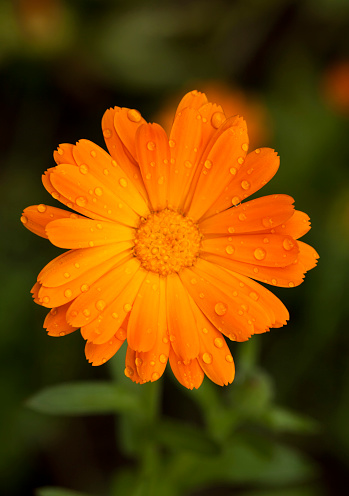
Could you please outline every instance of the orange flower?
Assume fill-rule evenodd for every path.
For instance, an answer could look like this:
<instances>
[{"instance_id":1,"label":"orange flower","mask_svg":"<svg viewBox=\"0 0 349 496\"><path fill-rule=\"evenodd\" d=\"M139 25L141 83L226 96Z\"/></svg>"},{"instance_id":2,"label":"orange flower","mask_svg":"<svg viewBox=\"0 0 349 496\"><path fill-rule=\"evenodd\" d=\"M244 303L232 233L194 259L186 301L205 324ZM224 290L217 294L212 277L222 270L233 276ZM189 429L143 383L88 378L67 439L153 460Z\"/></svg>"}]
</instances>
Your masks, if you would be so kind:
<instances>
[{"instance_id":1,"label":"orange flower","mask_svg":"<svg viewBox=\"0 0 349 496\"><path fill-rule=\"evenodd\" d=\"M271 179L279 167L279 158L272 149L262 148L248 153L248 135L245 121L239 117L226 118L220 106L208 102L205 94L194 91L184 96L179 105L169 139L160 125L147 123L138 111L119 107L107 110L102 119L102 127L109 154L90 141L82 140L75 145L63 144L53 153L58 166L48 170L43 177L44 186L53 197L77 213L44 205L30 206L23 211L22 221L27 228L58 246L69 250L50 262L40 273L32 291L36 303L51 309L44 324L50 336L63 336L80 328L86 343L86 357L94 365L100 365L112 357L127 339L125 374L137 383L157 380L163 373L168 360L178 381L189 389L200 387L204 374L219 385L231 383L234 377L234 362L224 336L233 341L245 341L255 334L284 325L289 317L287 310L278 298L254 280L277 286L294 287L302 282L306 271L314 267L318 256L314 249L297 240L310 229L309 216L293 208L293 199L286 195L272 195L243 202Z\"/></svg>"}]
</instances>

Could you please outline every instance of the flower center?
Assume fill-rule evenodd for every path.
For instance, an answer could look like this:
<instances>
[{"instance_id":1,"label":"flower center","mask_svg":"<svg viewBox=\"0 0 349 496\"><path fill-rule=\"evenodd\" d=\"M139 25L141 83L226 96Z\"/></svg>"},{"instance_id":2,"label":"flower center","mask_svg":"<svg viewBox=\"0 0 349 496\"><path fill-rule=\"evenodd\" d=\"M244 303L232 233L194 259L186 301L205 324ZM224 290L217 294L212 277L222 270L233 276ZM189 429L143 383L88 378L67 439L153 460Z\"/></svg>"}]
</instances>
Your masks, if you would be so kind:
<instances>
[{"instance_id":1,"label":"flower center","mask_svg":"<svg viewBox=\"0 0 349 496\"><path fill-rule=\"evenodd\" d=\"M184 267L192 266L198 255L202 236L198 228L191 219L183 216L177 212L165 208L164 210L150 214L147 218L142 219L139 227L136 232L134 252L135 256L140 260L142 265L146 270L150 270L164 276L179 271Z\"/></svg>"}]
</instances>

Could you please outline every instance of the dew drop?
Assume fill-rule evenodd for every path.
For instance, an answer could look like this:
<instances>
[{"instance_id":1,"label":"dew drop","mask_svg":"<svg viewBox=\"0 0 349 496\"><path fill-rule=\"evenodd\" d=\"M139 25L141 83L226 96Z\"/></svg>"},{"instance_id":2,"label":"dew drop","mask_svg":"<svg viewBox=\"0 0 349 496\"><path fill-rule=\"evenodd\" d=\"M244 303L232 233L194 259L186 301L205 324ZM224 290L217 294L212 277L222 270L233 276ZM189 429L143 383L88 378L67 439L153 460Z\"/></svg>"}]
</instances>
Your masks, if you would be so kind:
<instances>
[{"instance_id":1,"label":"dew drop","mask_svg":"<svg viewBox=\"0 0 349 496\"><path fill-rule=\"evenodd\" d=\"M79 166L79 170L81 174L85 175L87 174L89 170L87 165L85 164L83 164Z\"/></svg>"},{"instance_id":2,"label":"dew drop","mask_svg":"<svg viewBox=\"0 0 349 496\"><path fill-rule=\"evenodd\" d=\"M162 340L164 344L167 344L168 343L168 339L165 335Z\"/></svg>"},{"instance_id":3,"label":"dew drop","mask_svg":"<svg viewBox=\"0 0 349 496\"><path fill-rule=\"evenodd\" d=\"M94 247L94 242L93 241L89 241L88 243L89 247Z\"/></svg>"},{"instance_id":4,"label":"dew drop","mask_svg":"<svg viewBox=\"0 0 349 496\"><path fill-rule=\"evenodd\" d=\"M234 167L232 167L230 168L230 172L232 175L236 175L237 171L238 170Z\"/></svg>"},{"instance_id":5,"label":"dew drop","mask_svg":"<svg viewBox=\"0 0 349 496\"><path fill-rule=\"evenodd\" d=\"M220 112L214 112L211 118L211 122L212 126L217 130L226 119L224 113Z\"/></svg>"},{"instance_id":6,"label":"dew drop","mask_svg":"<svg viewBox=\"0 0 349 496\"><path fill-rule=\"evenodd\" d=\"M232 245L228 245L225 250L226 250L226 252L230 255L234 253L235 249Z\"/></svg>"},{"instance_id":7,"label":"dew drop","mask_svg":"<svg viewBox=\"0 0 349 496\"><path fill-rule=\"evenodd\" d=\"M224 344L224 342L222 338L218 338L217 336L214 341L214 345L218 348L222 348Z\"/></svg>"},{"instance_id":8,"label":"dew drop","mask_svg":"<svg viewBox=\"0 0 349 496\"><path fill-rule=\"evenodd\" d=\"M67 289L64 291L64 295L66 298L70 298L72 295L73 294L71 289Z\"/></svg>"},{"instance_id":9,"label":"dew drop","mask_svg":"<svg viewBox=\"0 0 349 496\"><path fill-rule=\"evenodd\" d=\"M184 163L184 164L186 168L190 168L192 167L192 163L188 160L187 159Z\"/></svg>"},{"instance_id":10,"label":"dew drop","mask_svg":"<svg viewBox=\"0 0 349 496\"><path fill-rule=\"evenodd\" d=\"M243 151L247 152L248 150L248 143L243 143L241 147Z\"/></svg>"},{"instance_id":11,"label":"dew drop","mask_svg":"<svg viewBox=\"0 0 349 496\"><path fill-rule=\"evenodd\" d=\"M231 226L232 227L228 227L228 232L230 233L234 233L235 232L235 228Z\"/></svg>"},{"instance_id":12,"label":"dew drop","mask_svg":"<svg viewBox=\"0 0 349 496\"><path fill-rule=\"evenodd\" d=\"M132 122L136 123L140 122L141 118L141 116L140 112L135 109L128 109L127 114L128 119Z\"/></svg>"},{"instance_id":13,"label":"dew drop","mask_svg":"<svg viewBox=\"0 0 349 496\"><path fill-rule=\"evenodd\" d=\"M82 312L85 317L89 317L90 315L90 310L88 309L84 309Z\"/></svg>"},{"instance_id":14,"label":"dew drop","mask_svg":"<svg viewBox=\"0 0 349 496\"><path fill-rule=\"evenodd\" d=\"M269 243L269 237L268 239L267 237L263 239L263 241L265 244Z\"/></svg>"},{"instance_id":15,"label":"dew drop","mask_svg":"<svg viewBox=\"0 0 349 496\"><path fill-rule=\"evenodd\" d=\"M101 299L102 300L98 300L95 304L97 310L102 311L104 310L106 306L106 302L105 301Z\"/></svg>"},{"instance_id":16,"label":"dew drop","mask_svg":"<svg viewBox=\"0 0 349 496\"><path fill-rule=\"evenodd\" d=\"M64 153L63 149L59 148L57 150L59 155L62 156Z\"/></svg>"},{"instance_id":17,"label":"dew drop","mask_svg":"<svg viewBox=\"0 0 349 496\"><path fill-rule=\"evenodd\" d=\"M276 285L277 284L277 280L273 278L271 281L273 285Z\"/></svg>"},{"instance_id":18,"label":"dew drop","mask_svg":"<svg viewBox=\"0 0 349 496\"><path fill-rule=\"evenodd\" d=\"M115 312L113 313L112 314L112 318L114 318L116 320L118 318L118 314Z\"/></svg>"},{"instance_id":19,"label":"dew drop","mask_svg":"<svg viewBox=\"0 0 349 496\"><path fill-rule=\"evenodd\" d=\"M70 277L70 273L66 272L64 273L64 277L68 279Z\"/></svg>"},{"instance_id":20,"label":"dew drop","mask_svg":"<svg viewBox=\"0 0 349 496\"><path fill-rule=\"evenodd\" d=\"M241 187L245 190L248 190L251 186L251 185L247 180L243 180L241 183Z\"/></svg>"},{"instance_id":21,"label":"dew drop","mask_svg":"<svg viewBox=\"0 0 349 496\"><path fill-rule=\"evenodd\" d=\"M107 128L103 130L103 136L106 138L110 138L112 135L112 133L110 129Z\"/></svg>"},{"instance_id":22,"label":"dew drop","mask_svg":"<svg viewBox=\"0 0 349 496\"><path fill-rule=\"evenodd\" d=\"M126 188L128 184L127 180L124 178L120 178L119 180L119 184L124 188Z\"/></svg>"},{"instance_id":23,"label":"dew drop","mask_svg":"<svg viewBox=\"0 0 349 496\"><path fill-rule=\"evenodd\" d=\"M151 179L151 173L147 173L146 175L146 179L149 179L147 180Z\"/></svg>"},{"instance_id":24,"label":"dew drop","mask_svg":"<svg viewBox=\"0 0 349 496\"><path fill-rule=\"evenodd\" d=\"M199 296L202 300L205 296L204 293L200 293Z\"/></svg>"},{"instance_id":25,"label":"dew drop","mask_svg":"<svg viewBox=\"0 0 349 496\"><path fill-rule=\"evenodd\" d=\"M51 194L51 195L54 199L58 200L60 197L59 193L57 191L53 191Z\"/></svg>"},{"instance_id":26,"label":"dew drop","mask_svg":"<svg viewBox=\"0 0 349 496\"><path fill-rule=\"evenodd\" d=\"M223 302L219 302L215 305L215 309L214 307L216 313L221 316L226 314L227 310L227 306Z\"/></svg>"},{"instance_id":27,"label":"dew drop","mask_svg":"<svg viewBox=\"0 0 349 496\"><path fill-rule=\"evenodd\" d=\"M240 198L237 196L236 196L232 198L232 204L235 206L239 204L240 202Z\"/></svg>"},{"instance_id":28,"label":"dew drop","mask_svg":"<svg viewBox=\"0 0 349 496\"><path fill-rule=\"evenodd\" d=\"M202 356L202 360L207 364L211 364L213 360L212 354L211 354L207 352L205 352Z\"/></svg>"},{"instance_id":29,"label":"dew drop","mask_svg":"<svg viewBox=\"0 0 349 496\"><path fill-rule=\"evenodd\" d=\"M83 293L88 291L89 289L89 285L87 284L82 284L80 288L81 292L83 292Z\"/></svg>"},{"instance_id":30,"label":"dew drop","mask_svg":"<svg viewBox=\"0 0 349 496\"><path fill-rule=\"evenodd\" d=\"M262 260L264 259L266 255L266 251L262 248L256 248L254 251L254 257L258 260Z\"/></svg>"},{"instance_id":31,"label":"dew drop","mask_svg":"<svg viewBox=\"0 0 349 496\"><path fill-rule=\"evenodd\" d=\"M288 284L289 287L295 287L295 286L294 282L290 281Z\"/></svg>"},{"instance_id":32,"label":"dew drop","mask_svg":"<svg viewBox=\"0 0 349 496\"><path fill-rule=\"evenodd\" d=\"M97 154L96 151L92 150L90 153L90 155L93 157L91 158L96 158Z\"/></svg>"},{"instance_id":33,"label":"dew drop","mask_svg":"<svg viewBox=\"0 0 349 496\"><path fill-rule=\"evenodd\" d=\"M190 284L196 284L197 282L198 281L194 278L192 278L190 282L192 283Z\"/></svg>"},{"instance_id":34,"label":"dew drop","mask_svg":"<svg viewBox=\"0 0 349 496\"><path fill-rule=\"evenodd\" d=\"M158 380L160 376L159 373L155 372L153 372L151 376L151 380L154 381Z\"/></svg>"},{"instance_id":35,"label":"dew drop","mask_svg":"<svg viewBox=\"0 0 349 496\"><path fill-rule=\"evenodd\" d=\"M64 336L67 334L63 331L61 331L60 333L59 331L59 336L63 337Z\"/></svg>"},{"instance_id":36,"label":"dew drop","mask_svg":"<svg viewBox=\"0 0 349 496\"><path fill-rule=\"evenodd\" d=\"M143 364L143 360L141 358L137 357L135 360L135 363L137 367L139 367Z\"/></svg>"},{"instance_id":37,"label":"dew drop","mask_svg":"<svg viewBox=\"0 0 349 496\"><path fill-rule=\"evenodd\" d=\"M232 363L233 361L233 359L231 355L229 354L227 354L225 358L227 362Z\"/></svg>"},{"instance_id":38,"label":"dew drop","mask_svg":"<svg viewBox=\"0 0 349 496\"><path fill-rule=\"evenodd\" d=\"M238 157L237 161L241 166L244 162L246 160L242 157Z\"/></svg>"},{"instance_id":39,"label":"dew drop","mask_svg":"<svg viewBox=\"0 0 349 496\"><path fill-rule=\"evenodd\" d=\"M165 354L161 354L159 357L159 361L163 364L165 364L167 361L167 356Z\"/></svg>"},{"instance_id":40,"label":"dew drop","mask_svg":"<svg viewBox=\"0 0 349 496\"><path fill-rule=\"evenodd\" d=\"M204 162L204 166L208 169L211 169L212 165L213 165L212 162L213 161L207 160Z\"/></svg>"},{"instance_id":41,"label":"dew drop","mask_svg":"<svg viewBox=\"0 0 349 496\"><path fill-rule=\"evenodd\" d=\"M262 151L260 149L256 149L255 152L257 154L258 154Z\"/></svg>"},{"instance_id":42,"label":"dew drop","mask_svg":"<svg viewBox=\"0 0 349 496\"><path fill-rule=\"evenodd\" d=\"M48 304L50 300L49 296L44 296L42 300L44 302L42 303Z\"/></svg>"},{"instance_id":43,"label":"dew drop","mask_svg":"<svg viewBox=\"0 0 349 496\"><path fill-rule=\"evenodd\" d=\"M164 176L160 176L158 179L158 181L157 181L159 185L162 185L164 182Z\"/></svg>"},{"instance_id":44,"label":"dew drop","mask_svg":"<svg viewBox=\"0 0 349 496\"><path fill-rule=\"evenodd\" d=\"M47 209L46 205L42 204L38 205L37 208L38 212L43 213L47 210Z\"/></svg>"},{"instance_id":45,"label":"dew drop","mask_svg":"<svg viewBox=\"0 0 349 496\"><path fill-rule=\"evenodd\" d=\"M244 213L240 213L238 217L240 221L242 221L246 220L247 217L246 216Z\"/></svg>"},{"instance_id":46,"label":"dew drop","mask_svg":"<svg viewBox=\"0 0 349 496\"><path fill-rule=\"evenodd\" d=\"M75 202L78 206L82 207L86 206L87 202L87 199L85 197L81 196L81 197L76 198Z\"/></svg>"},{"instance_id":47,"label":"dew drop","mask_svg":"<svg viewBox=\"0 0 349 496\"><path fill-rule=\"evenodd\" d=\"M102 197L103 191L100 187L96 187L94 191L96 195L100 197L101 195Z\"/></svg>"},{"instance_id":48,"label":"dew drop","mask_svg":"<svg viewBox=\"0 0 349 496\"><path fill-rule=\"evenodd\" d=\"M127 365L124 372L127 377L132 377L134 375L134 371L132 367L128 366Z\"/></svg>"},{"instance_id":49,"label":"dew drop","mask_svg":"<svg viewBox=\"0 0 349 496\"><path fill-rule=\"evenodd\" d=\"M169 140L169 146L170 148L174 148L175 146L175 141L173 140Z\"/></svg>"},{"instance_id":50,"label":"dew drop","mask_svg":"<svg viewBox=\"0 0 349 496\"><path fill-rule=\"evenodd\" d=\"M156 143L152 141L149 141L147 144L147 149L150 151L154 151L156 148Z\"/></svg>"},{"instance_id":51,"label":"dew drop","mask_svg":"<svg viewBox=\"0 0 349 496\"><path fill-rule=\"evenodd\" d=\"M208 334L208 329L204 327L203 329L202 327L202 331L204 334Z\"/></svg>"},{"instance_id":52,"label":"dew drop","mask_svg":"<svg viewBox=\"0 0 349 496\"><path fill-rule=\"evenodd\" d=\"M20 220L21 220L22 223L25 224L28 222L28 218L26 216L22 215Z\"/></svg>"},{"instance_id":53,"label":"dew drop","mask_svg":"<svg viewBox=\"0 0 349 496\"><path fill-rule=\"evenodd\" d=\"M293 241L289 238L285 238L283 242L283 247L286 251L290 251L295 245Z\"/></svg>"},{"instance_id":54,"label":"dew drop","mask_svg":"<svg viewBox=\"0 0 349 496\"><path fill-rule=\"evenodd\" d=\"M255 292L251 292L249 295L252 300L257 301L258 301L259 297L259 295Z\"/></svg>"},{"instance_id":55,"label":"dew drop","mask_svg":"<svg viewBox=\"0 0 349 496\"><path fill-rule=\"evenodd\" d=\"M128 303L126 303L123 308L124 308L124 310L126 313L130 312L130 311L132 307L132 305Z\"/></svg>"}]
</instances>

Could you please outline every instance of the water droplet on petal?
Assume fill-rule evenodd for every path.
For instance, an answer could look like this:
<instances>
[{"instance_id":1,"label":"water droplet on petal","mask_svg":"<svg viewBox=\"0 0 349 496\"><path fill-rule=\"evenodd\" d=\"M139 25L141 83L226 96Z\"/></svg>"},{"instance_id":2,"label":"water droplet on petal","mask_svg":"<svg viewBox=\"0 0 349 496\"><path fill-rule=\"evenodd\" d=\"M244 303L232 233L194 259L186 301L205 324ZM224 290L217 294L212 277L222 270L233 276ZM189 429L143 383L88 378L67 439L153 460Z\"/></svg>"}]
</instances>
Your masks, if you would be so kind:
<instances>
[{"instance_id":1,"label":"water droplet on petal","mask_svg":"<svg viewBox=\"0 0 349 496\"><path fill-rule=\"evenodd\" d=\"M101 195L102 197L103 191L100 187L96 187L94 191L96 195L100 197Z\"/></svg>"},{"instance_id":2,"label":"water droplet on petal","mask_svg":"<svg viewBox=\"0 0 349 496\"><path fill-rule=\"evenodd\" d=\"M126 313L130 312L130 311L132 307L132 305L128 303L126 303L123 308L124 308L124 310Z\"/></svg>"},{"instance_id":3,"label":"water droplet on petal","mask_svg":"<svg viewBox=\"0 0 349 496\"><path fill-rule=\"evenodd\" d=\"M78 206L82 207L86 206L87 202L87 199L85 197L81 196L81 197L76 198L75 202Z\"/></svg>"},{"instance_id":4,"label":"water droplet on petal","mask_svg":"<svg viewBox=\"0 0 349 496\"><path fill-rule=\"evenodd\" d=\"M163 364L165 364L167 361L167 356L165 354L161 354L159 357L159 361Z\"/></svg>"},{"instance_id":5,"label":"water droplet on petal","mask_svg":"<svg viewBox=\"0 0 349 496\"><path fill-rule=\"evenodd\" d=\"M64 277L68 279L70 277L70 273L66 272L64 273Z\"/></svg>"},{"instance_id":6,"label":"water droplet on petal","mask_svg":"<svg viewBox=\"0 0 349 496\"><path fill-rule=\"evenodd\" d=\"M174 148L175 146L175 141L173 140L169 140L169 146L170 148Z\"/></svg>"},{"instance_id":7,"label":"water droplet on petal","mask_svg":"<svg viewBox=\"0 0 349 496\"><path fill-rule=\"evenodd\" d=\"M132 367L128 366L127 365L124 372L127 377L132 377L134 375L134 371Z\"/></svg>"},{"instance_id":8,"label":"water droplet on petal","mask_svg":"<svg viewBox=\"0 0 349 496\"><path fill-rule=\"evenodd\" d=\"M64 295L66 298L70 298L72 295L73 294L71 289L67 289L64 291Z\"/></svg>"},{"instance_id":9,"label":"water droplet on petal","mask_svg":"<svg viewBox=\"0 0 349 496\"><path fill-rule=\"evenodd\" d=\"M222 302L218 302L215 306L215 308L214 308L216 313L221 316L226 314L225 313L227 312L227 308L226 304Z\"/></svg>"},{"instance_id":10,"label":"water droplet on petal","mask_svg":"<svg viewBox=\"0 0 349 496\"><path fill-rule=\"evenodd\" d=\"M232 363L233 361L233 359L231 355L229 354L227 354L225 358L227 362Z\"/></svg>"},{"instance_id":11,"label":"water droplet on petal","mask_svg":"<svg viewBox=\"0 0 349 496\"><path fill-rule=\"evenodd\" d=\"M149 141L147 144L147 149L150 151L154 151L156 148L156 143L152 141Z\"/></svg>"},{"instance_id":12,"label":"water droplet on petal","mask_svg":"<svg viewBox=\"0 0 349 496\"><path fill-rule=\"evenodd\" d=\"M231 226L232 227L228 227L228 232L230 233L234 233L235 232L235 228Z\"/></svg>"},{"instance_id":13,"label":"water droplet on petal","mask_svg":"<svg viewBox=\"0 0 349 496\"><path fill-rule=\"evenodd\" d=\"M81 292L87 292L89 289L89 285L87 284L82 284L80 288Z\"/></svg>"},{"instance_id":14,"label":"water droplet on petal","mask_svg":"<svg viewBox=\"0 0 349 496\"><path fill-rule=\"evenodd\" d=\"M235 206L239 204L240 202L240 198L237 196L236 196L232 198L232 204Z\"/></svg>"},{"instance_id":15,"label":"water droplet on petal","mask_svg":"<svg viewBox=\"0 0 349 496\"><path fill-rule=\"evenodd\" d=\"M158 184L161 185L164 183L164 176L160 176L158 179Z\"/></svg>"},{"instance_id":16,"label":"water droplet on petal","mask_svg":"<svg viewBox=\"0 0 349 496\"><path fill-rule=\"evenodd\" d=\"M204 166L208 169L211 169L212 165L213 165L212 162L213 161L207 160L204 162Z\"/></svg>"},{"instance_id":17,"label":"water droplet on petal","mask_svg":"<svg viewBox=\"0 0 349 496\"><path fill-rule=\"evenodd\" d=\"M251 185L247 180L243 180L241 183L241 187L245 190L248 190L249 189Z\"/></svg>"},{"instance_id":18,"label":"water droplet on petal","mask_svg":"<svg viewBox=\"0 0 349 496\"><path fill-rule=\"evenodd\" d=\"M192 167L192 163L188 160L187 159L184 163L184 164L186 168L190 168Z\"/></svg>"},{"instance_id":19,"label":"water droplet on petal","mask_svg":"<svg viewBox=\"0 0 349 496\"><path fill-rule=\"evenodd\" d=\"M241 147L243 151L247 152L248 150L248 143L243 143Z\"/></svg>"},{"instance_id":20,"label":"water droplet on petal","mask_svg":"<svg viewBox=\"0 0 349 496\"><path fill-rule=\"evenodd\" d=\"M256 248L254 251L254 257L258 260L262 260L264 259L266 255L266 251L262 248Z\"/></svg>"},{"instance_id":21,"label":"water droplet on petal","mask_svg":"<svg viewBox=\"0 0 349 496\"><path fill-rule=\"evenodd\" d=\"M205 352L202 356L202 360L207 364L211 364L213 360L212 354L211 354L207 352Z\"/></svg>"},{"instance_id":22,"label":"water droplet on petal","mask_svg":"<svg viewBox=\"0 0 349 496\"><path fill-rule=\"evenodd\" d=\"M101 299L102 300L98 300L95 305L97 309L97 310L102 311L105 309L106 305L105 301Z\"/></svg>"},{"instance_id":23,"label":"water droplet on petal","mask_svg":"<svg viewBox=\"0 0 349 496\"><path fill-rule=\"evenodd\" d=\"M235 167L231 167L230 169L230 173L233 175L235 175L237 173L237 169Z\"/></svg>"},{"instance_id":24,"label":"water droplet on petal","mask_svg":"<svg viewBox=\"0 0 349 496\"><path fill-rule=\"evenodd\" d=\"M125 178L121 178L119 179L119 183L122 187L126 188L128 184L127 180Z\"/></svg>"},{"instance_id":25,"label":"water droplet on petal","mask_svg":"<svg viewBox=\"0 0 349 496\"><path fill-rule=\"evenodd\" d=\"M143 360L141 358L137 357L135 360L135 363L137 367L139 367L143 364Z\"/></svg>"},{"instance_id":26,"label":"water droplet on petal","mask_svg":"<svg viewBox=\"0 0 349 496\"><path fill-rule=\"evenodd\" d=\"M42 303L48 304L50 300L49 296L44 296L42 300L44 302Z\"/></svg>"},{"instance_id":27,"label":"water droplet on petal","mask_svg":"<svg viewBox=\"0 0 349 496\"><path fill-rule=\"evenodd\" d=\"M208 329L204 327L203 329L202 327L202 331L204 334L208 334Z\"/></svg>"},{"instance_id":28,"label":"water droplet on petal","mask_svg":"<svg viewBox=\"0 0 349 496\"><path fill-rule=\"evenodd\" d=\"M288 285L290 287L294 287L295 286L294 282L290 281Z\"/></svg>"},{"instance_id":29,"label":"water droplet on petal","mask_svg":"<svg viewBox=\"0 0 349 496\"><path fill-rule=\"evenodd\" d=\"M61 331L60 333L59 331L59 336L63 337L64 336L67 334L63 331Z\"/></svg>"},{"instance_id":30,"label":"water droplet on petal","mask_svg":"<svg viewBox=\"0 0 349 496\"><path fill-rule=\"evenodd\" d=\"M244 213L240 213L238 217L240 221L242 221L246 220L247 217L246 216Z\"/></svg>"},{"instance_id":31,"label":"water droplet on petal","mask_svg":"<svg viewBox=\"0 0 349 496\"><path fill-rule=\"evenodd\" d=\"M277 283L277 281L274 277L271 281L273 285L276 285Z\"/></svg>"},{"instance_id":32,"label":"water droplet on petal","mask_svg":"<svg viewBox=\"0 0 349 496\"><path fill-rule=\"evenodd\" d=\"M226 248L226 252L231 255L232 254L234 253L235 249L232 245L228 245Z\"/></svg>"},{"instance_id":33,"label":"water droplet on petal","mask_svg":"<svg viewBox=\"0 0 349 496\"><path fill-rule=\"evenodd\" d=\"M92 150L90 153L90 155L94 158L96 158L97 154L95 150Z\"/></svg>"},{"instance_id":34,"label":"water droplet on petal","mask_svg":"<svg viewBox=\"0 0 349 496\"><path fill-rule=\"evenodd\" d=\"M211 122L212 126L217 130L226 119L224 113L220 112L214 112L211 118Z\"/></svg>"},{"instance_id":35,"label":"water droplet on petal","mask_svg":"<svg viewBox=\"0 0 349 496\"><path fill-rule=\"evenodd\" d=\"M245 159L243 157L239 157L237 160L240 165L242 165L244 163Z\"/></svg>"},{"instance_id":36,"label":"water droplet on petal","mask_svg":"<svg viewBox=\"0 0 349 496\"><path fill-rule=\"evenodd\" d=\"M83 164L79 166L79 170L81 174L85 175L87 174L89 170L87 165L85 164Z\"/></svg>"},{"instance_id":37,"label":"water droplet on petal","mask_svg":"<svg viewBox=\"0 0 349 496\"><path fill-rule=\"evenodd\" d=\"M155 381L159 379L160 376L159 373L155 372L153 372L151 377L151 381Z\"/></svg>"},{"instance_id":38,"label":"water droplet on petal","mask_svg":"<svg viewBox=\"0 0 349 496\"><path fill-rule=\"evenodd\" d=\"M283 248L288 251L292 250L295 245L295 244L292 239L288 238L285 238L283 242Z\"/></svg>"},{"instance_id":39,"label":"water droplet on petal","mask_svg":"<svg viewBox=\"0 0 349 496\"><path fill-rule=\"evenodd\" d=\"M141 118L141 116L140 112L135 109L128 109L127 114L128 119L132 122L136 123L140 122Z\"/></svg>"},{"instance_id":40,"label":"water droplet on petal","mask_svg":"<svg viewBox=\"0 0 349 496\"><path fill-rule=\"evenodd\" d=\"M256 149L255 152L257 154L258 154L262 151L260 149Z\"/></svg>"},{"instance_id":41,"label":"water droplet on petal","mask_svg":"<svg viewBox=\"0 0 349 496\"><path fill-rule=\"evenodd\" d=\"M26 216L22 215L20 220L21 220L22 223L25 224L28 222L28 218Z\"/></svg>"},{"instance_id":42,"label":"water droplet on petal","mask_svg":"<svg viewBox=\"0 0 349 496\"><path fill-rule=\"evenodd\" d=\"M47 209L46 205L42 204L38 205L37 208L38 212L43 213L47 210Z\"/></svg>"},{"instance_id":43,"label":"water droplet on petal","mask_svg":"<svg viewBox=\"0 0 349 496\"><path fill-rule=\"evenodd\" d=\"M84 309L82 312L85 317L89 317L90 315L90 310L88 309Z\"/></svg>"},{"instance_id":44,"label":"water droplet on petal","mask_svg":"<svg viewBox=\"0 0 349 496\"><path fill-rule=\"evenodd\" d=\"M253 301L258 301L259 297L259 295L255 292L251 292L249 295L251 299L255 300Z\"/></svg>"},{"instance_id":45,"label":"water droplet on petal","mask_svg":"<svg viewBox=\"0 0 349 496\"><path fill-rule=\"evenodd\" d=\"M103 130L103 136L106 138L110 138L112 135L112 133L110 129L107 128Z\"/></svg>"},{"instance_id":46,"label":"water droplet on petal","mask_svg":"<svg viewBox=\"0 0 349 496\"><path fill-rule=\"evenodd\" d=\"M214 345L218 348L222 348L224 344L224 342L222 338L218 338L217 336L214 341Z\"/></svg>"}]
</instances>

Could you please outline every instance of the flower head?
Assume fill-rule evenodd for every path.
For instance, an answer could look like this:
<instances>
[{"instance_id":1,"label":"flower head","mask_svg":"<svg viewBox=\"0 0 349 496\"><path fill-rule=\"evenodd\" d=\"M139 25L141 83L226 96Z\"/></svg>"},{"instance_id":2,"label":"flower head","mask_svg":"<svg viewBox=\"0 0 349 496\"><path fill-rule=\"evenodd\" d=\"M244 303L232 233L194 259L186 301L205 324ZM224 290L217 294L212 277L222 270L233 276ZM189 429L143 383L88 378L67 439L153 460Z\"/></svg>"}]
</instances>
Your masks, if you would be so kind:
<instances>
[{"instance_id":1,"label":"flower head","mask_svg":"<svg viewBox=\"0 0 349 496\"><path fill-rule=\"evenodd\" d=\"M184 96L178 107L169 137L160 125L147 123L137 110L116 107L105 112L101 126L109 153L88 140L81 140L75 145L63 144L53 153L57 166L48 170L43 177L43 184L50 194L74 212L40 204L26 208L22 216L22 223L33 232L48 239L55 245L69 250L50 262L40 273L32 290L35 302L50 309L44 324L50 336L63 336L79 328L86 342L85 355L93 365L100 365L110 359L127 340L125 374L137 383L157 380L163 373L168 360L177 379L187 388L199 387L205 374L220 386L232 382L234 377L234 362L226 340L245 341L253 335L285 324L289 316L286 307L270 291L256 281L283 287L294 287L302 282L306 271L314 267L318 256L313 248L298 240L310 229L309 216L293 208L293 199L285 194L246 200L273 177L279 167L279 156L272 150L266 147L249 152L247 125L240 116L226 117L221 107L208 102L205 94L194 91Z\"/></svg>"}]
</instances>

